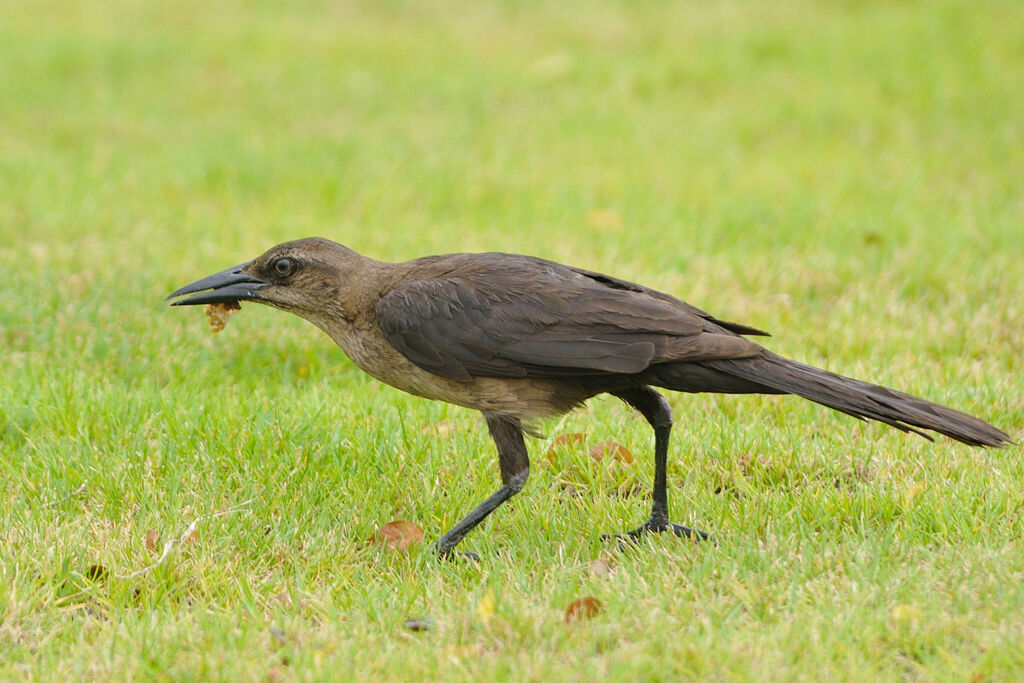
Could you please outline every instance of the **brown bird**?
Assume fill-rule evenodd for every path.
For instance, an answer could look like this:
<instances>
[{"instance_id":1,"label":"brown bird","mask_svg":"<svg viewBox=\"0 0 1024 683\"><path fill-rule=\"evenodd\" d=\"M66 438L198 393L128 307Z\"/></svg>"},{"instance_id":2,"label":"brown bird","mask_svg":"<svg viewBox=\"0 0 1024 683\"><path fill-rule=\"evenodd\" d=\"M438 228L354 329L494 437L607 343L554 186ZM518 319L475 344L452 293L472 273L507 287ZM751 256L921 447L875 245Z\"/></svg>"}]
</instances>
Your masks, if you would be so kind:
<instances>
[{"instance_id":1,"label":"brown bird","mask_svg":"<svg viewBox=\"0 0 1024 683\"><path fill-rule=\"evenodd\" d=\"M281 244L253 260L199 280L172 292L173 306L254 301L297 314L323 329L361 369L383 382L415 395L481 410L498 451L502 486L437 541L438 552L448 556L465 535L501 504L520 491L530 473L523 422L571 411L596 394L609 393L631 405L653 426L655 440L655 468L652 510L648 522L618 538L635 538L647 532L669 531L695 539L709 539L706 533L670 522L665 477L672 416L668 403L653 387L685 392L795 394L853 416L880 421L904 431L932 430L973 446L1000 446L1010 441L1008 434L972 416L910 395L817 369L774 354L743 335L766 335L755 328L718 319L670 295L606 275L529 256L495 253L430 256L402 263L376 261L326 239L310 238Z\"/></svg>"}]
</instances>

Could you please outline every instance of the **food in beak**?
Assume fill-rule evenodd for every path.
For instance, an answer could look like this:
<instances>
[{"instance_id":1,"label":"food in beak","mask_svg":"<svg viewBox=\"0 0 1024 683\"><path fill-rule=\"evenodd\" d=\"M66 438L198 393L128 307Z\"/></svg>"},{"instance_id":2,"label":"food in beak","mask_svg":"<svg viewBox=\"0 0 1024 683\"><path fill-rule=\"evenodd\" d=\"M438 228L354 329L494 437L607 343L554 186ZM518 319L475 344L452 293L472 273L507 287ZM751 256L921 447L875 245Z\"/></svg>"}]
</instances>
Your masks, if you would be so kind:
<instances>
[{"instance_id":1,"label":"food in beak","mask_svg":"<svg viewBox=\"0 0 1024 683\"><path fill-rule=\"evenodd\" d=\"M204 308L204 312L208 319L211 333L216 334L225 328L230 317L236 312L240 310L240 304L237 300L232 302L207 304Z\"/></svg>"}]
</instances>

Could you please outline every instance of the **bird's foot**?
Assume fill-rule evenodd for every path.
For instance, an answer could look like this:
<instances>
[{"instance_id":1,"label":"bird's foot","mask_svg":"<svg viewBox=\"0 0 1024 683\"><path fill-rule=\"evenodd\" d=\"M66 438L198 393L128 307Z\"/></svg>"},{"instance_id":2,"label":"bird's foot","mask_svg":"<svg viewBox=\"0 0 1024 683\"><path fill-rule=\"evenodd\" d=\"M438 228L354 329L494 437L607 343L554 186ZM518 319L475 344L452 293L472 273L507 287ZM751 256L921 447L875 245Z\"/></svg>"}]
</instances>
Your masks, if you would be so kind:
<instances>
[{"instance_id":1,"label":"bird's foot","mask_svg":"<svg viewBox=\"0 0 1024 683\"><path fill-rule=\"evenodd\" d=\"M466 551L456 551L452 548L442 548L439 544L435 544L435 549L441 559L451 561L468 561L478 563L480 562L480 557L477 553Z\"/></svg>"},{"instance_id":2,"label":"bird's foot","mask_svg":"<svg viewBox=\"0 0 1024 683\"><path fill-rule=\"evenodd\" d=\"M669 522L657 522L653 520L649 520L642 525L622 534L602 534L601 539L605 541L616 539L620 544L627 543L636 543L647 534L654 533L670 532L679 537L683 537L695 541L709 542L718 545L714 537L703 531Z\"/></svg>"}]
</instances>

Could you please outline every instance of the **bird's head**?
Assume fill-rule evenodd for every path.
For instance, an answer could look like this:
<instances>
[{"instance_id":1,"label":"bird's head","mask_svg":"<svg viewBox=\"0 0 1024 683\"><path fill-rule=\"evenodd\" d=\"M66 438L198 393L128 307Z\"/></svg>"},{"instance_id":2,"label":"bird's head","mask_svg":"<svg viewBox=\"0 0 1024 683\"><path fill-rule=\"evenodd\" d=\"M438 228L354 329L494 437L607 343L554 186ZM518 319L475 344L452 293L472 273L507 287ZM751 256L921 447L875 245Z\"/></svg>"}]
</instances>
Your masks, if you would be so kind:
<instances>
[{"instance_id":1,"label":"bird's head","mask_svg":"<svg viewBox=\"0 0 1024 683\"><path fill-rule=\"evenodd\" d=\"M176 290L167 297L171 305L234 304L243 301L253 301L291 312L316 322L333 306L340 305L345 284L358 275L359 266L370 260L341 245L322 238L307 238L277 245L255 259L203 278Z\"/></svg>"}]
</instances>

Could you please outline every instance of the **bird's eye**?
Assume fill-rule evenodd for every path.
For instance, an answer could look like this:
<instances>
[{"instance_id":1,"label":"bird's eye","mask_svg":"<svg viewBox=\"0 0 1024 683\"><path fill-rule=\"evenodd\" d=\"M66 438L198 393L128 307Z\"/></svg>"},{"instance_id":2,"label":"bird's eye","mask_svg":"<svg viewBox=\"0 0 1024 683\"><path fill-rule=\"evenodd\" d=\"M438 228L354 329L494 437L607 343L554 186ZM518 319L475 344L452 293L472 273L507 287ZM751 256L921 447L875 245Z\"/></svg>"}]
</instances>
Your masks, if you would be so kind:
<instances>
[{"instance_id":1,"label":"bird's eye","mask_svg":"<svg viewBox=\"0 0 1024 683\"><path fill-rule=\"evenodd\" d=\"M293 259L285 257L282 257L273 262L272 267L276 275L283 277L288 277L295 272L297 265Z\"/></svg>"}]
</instances>

